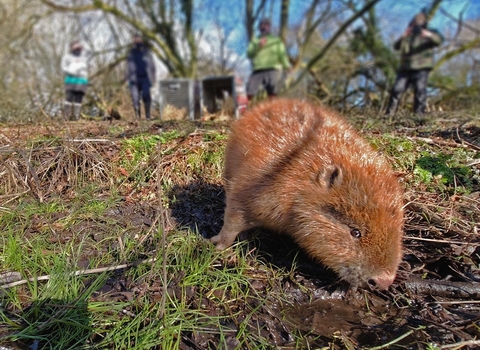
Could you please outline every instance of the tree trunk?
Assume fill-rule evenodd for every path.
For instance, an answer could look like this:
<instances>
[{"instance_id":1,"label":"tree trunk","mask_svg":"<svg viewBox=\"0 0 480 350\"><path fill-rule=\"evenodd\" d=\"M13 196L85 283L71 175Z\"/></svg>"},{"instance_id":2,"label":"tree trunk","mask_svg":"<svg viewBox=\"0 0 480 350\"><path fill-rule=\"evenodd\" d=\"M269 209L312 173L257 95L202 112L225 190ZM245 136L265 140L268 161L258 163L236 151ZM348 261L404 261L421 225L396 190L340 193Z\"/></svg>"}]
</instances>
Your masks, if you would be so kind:
<instances>
[{"instance_id":1,"label":"tree trunk","mask_svg":"<svg viewBox=\"0 0 480 350\"><path fill-rule=\"evenodd\" d=\"M290 0L283 0L281 1L281 5L280 24L279 35L283 42L286 43L287 34L288 28L288 22L289 10Z\"/></svg>"}]
</instances>

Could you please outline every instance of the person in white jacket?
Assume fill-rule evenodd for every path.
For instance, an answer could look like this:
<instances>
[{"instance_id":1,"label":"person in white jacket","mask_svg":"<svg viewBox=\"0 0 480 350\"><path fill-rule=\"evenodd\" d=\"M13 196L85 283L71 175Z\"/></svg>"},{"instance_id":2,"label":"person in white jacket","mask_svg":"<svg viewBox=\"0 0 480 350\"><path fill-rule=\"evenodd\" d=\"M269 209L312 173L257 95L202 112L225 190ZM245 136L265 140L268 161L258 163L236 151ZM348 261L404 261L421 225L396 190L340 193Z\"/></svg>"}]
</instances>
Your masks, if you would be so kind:
<instances>
[{"instance_id":1,"label":"person in white jacket","mask_svg":"<svg viewBox=\"0 0 480 350\"><path fill-rule=\"evenodd\" d=\"M62 58L61 67L62 71L65 75L64 81L65 87L64 117L68 120L74 119L78 120L80 116L82 101L87 89L88 83L88 73L87 58L83 52L83 47L78 39L71 42L69 52Z\"/></svg>"}]
</instances>

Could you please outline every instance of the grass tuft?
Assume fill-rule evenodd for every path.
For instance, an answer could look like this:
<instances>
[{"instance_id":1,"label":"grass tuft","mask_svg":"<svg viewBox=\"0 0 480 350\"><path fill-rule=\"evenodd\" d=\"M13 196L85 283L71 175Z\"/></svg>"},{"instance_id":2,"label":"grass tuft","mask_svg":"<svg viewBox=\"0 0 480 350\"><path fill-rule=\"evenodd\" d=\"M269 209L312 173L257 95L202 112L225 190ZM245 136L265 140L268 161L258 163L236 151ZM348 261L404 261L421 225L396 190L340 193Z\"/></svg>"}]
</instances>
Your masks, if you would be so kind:
<instances>
[{"instance_id":1,"label":"grass tuft","mask_svg":"<svg viewBox=\"0 0 480 350\"><path fill-rule=\"evenodd\" d=\"M222 225L224 198L221 180L224 152L228 133L225 126L208 123L165 122L134 127L127 122L116 125L80 121L71 126L68 137L52 135L52 130L34 130L40 135L33 141L20 138L0 156L0 343L25 348L66 349L193 349L358 348L388 344L393 341L406 348L438 342L445 329L434 325L443 324L442 315L448 314L451 328L457 320L464 336L477 331L460 317L475 309L447 311L405 291L403 282L392 292L352 291L333 302L336 308L328 309L337 278L295 251L293 242L258 231L255 239L238 242L231 248L219 253L206 238L217 233ZM405 188L406 258L401 273L428 279L460 280L478 268L479 164L480 152L474 147L480 134L474 124L452 127L434 119L383 120L360 115L357 123L373 146L389 158ZM430 322L428 339L418 324L420 316L408 316L428 314L435 322ZM7 276L26 279L14 287L8 286ZM164 225L159 225L159 201L165 205ZM161 226L166 231L166 242L162 244ZM456 243L445 244L452 236Z\"/></svg>"}]
</instances>

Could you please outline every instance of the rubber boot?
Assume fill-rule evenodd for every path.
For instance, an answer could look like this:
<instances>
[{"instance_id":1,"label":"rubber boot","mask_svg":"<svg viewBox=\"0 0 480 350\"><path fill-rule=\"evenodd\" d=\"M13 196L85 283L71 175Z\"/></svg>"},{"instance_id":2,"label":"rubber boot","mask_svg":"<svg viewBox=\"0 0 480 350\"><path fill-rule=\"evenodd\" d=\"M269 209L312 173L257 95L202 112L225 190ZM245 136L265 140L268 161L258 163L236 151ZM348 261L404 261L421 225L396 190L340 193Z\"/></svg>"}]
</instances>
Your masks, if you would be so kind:
<instances>
[{"instance_id":1,"label":"rubber boot","mask_svg":"<svg viewBox=\"0 0 480 350\"><path fill-rule=\"evenodd\" d=\"M63 116L65 120L70 120L73 110L73 104L70 102L69 101L65 101L64 103L63 110Z\"/></svg>"},{"instance_id":2,"label":"rubber boot","mask_svg":"<svg viewBox=\"0 0 480 350\"><path fill-rule=\"evenodd\" d=\"M399 99L395 97L390 97L389 103L385 113L386 116L391 116L395 115L398 105Z\"/></svg>"},{"instance_id":3,"label":"rubber boot","mask_svg":"<svg viewBox=\"0 0 480 350\"><path fill-rule=\"evenodd\" d=\"M151 118L150 113L151 106L151 102L147 102L143 104L145 105L144 106L146 118L147 120Z\"/></svg>"},{"instance_id":4,"label":"rubber boot","mask_svg":"<svg viewBox=\"0 0 480 350\"><path fill-rule=\"evenodd\" d=\"M79 103L75 103L73 104L74 110L74 120L79 120L80 118L81 110L81 106L83 106Z\"/></svg>"},{"instance_id":5,"label":"rubber boot","mask_svg":"<svg viewBox=\"0 0 480 350\"><path fill-rule=\"evenodd\" d=\"M140 107L139 106L135 106L134 109L135 117L136 119L140 119L141 117Z\"/></svg>"}]
</instances>

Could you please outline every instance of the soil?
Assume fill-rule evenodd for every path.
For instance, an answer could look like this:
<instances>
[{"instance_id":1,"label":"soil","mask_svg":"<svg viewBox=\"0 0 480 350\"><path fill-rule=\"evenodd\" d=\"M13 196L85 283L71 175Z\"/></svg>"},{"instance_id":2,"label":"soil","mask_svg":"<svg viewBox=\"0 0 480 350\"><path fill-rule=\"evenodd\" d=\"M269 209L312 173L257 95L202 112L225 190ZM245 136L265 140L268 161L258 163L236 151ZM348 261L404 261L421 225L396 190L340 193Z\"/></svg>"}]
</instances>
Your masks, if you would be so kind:
<instances>
[{"instance_id":1,"label":"soil","mask_svg":"<svg viewBox=\"0 0 480 350\"><path fill-rule=\"evenodd\" d=\"M337 279L336 275L303 256L288 238L279 238L263 230L252 230L246 250L257 250L255 258L264 260L275 267L292 271L288 278L273 283L290 303L277 302L265 292L272 282L261 278L252 280L251 286L267 301L262 305L255 305L255 301L245 302L244 309L248 311L257 306L256 318L251 326L262 324L262 336L271 339L272 348L294 349L293 335L300 331L315 348L346 349L386 345L382 348L420 349L447 348L480 348L480 250L478 231L480 227L480 186L477 182L470 194L445 196L413 188L406 191L405 255L396 281L389 291L355 290ZM226 130L229 124L202 123L183 125L172 123L121 121L83 121L64 123L27 124L0 128L0 151L16 148L24 148L33 134L36 138L67 137L80 140L84 139L109 140L94 149L106 159L119 156L116 141L141 133L155 134L177 128L192 128L190 135L178 141L177 149L196 149L209 129ZM172 201L168 208L167 229L175 227L191 227L207 238L218 233L223 223L224 195L221 183L206 174L186 183L177 183L167 196ZM407 126L399 132L408 137L425 138L441 147L458 147L462 144L480 151L480 128L475 125L452 123L439 130L426 132ZM155 184L144 186L143 191L127 194L117 208L107 214L115 220L129 222L131 227L138 227L138 234L153 223L157 203L148 200L148 191L155 191ZM147 284L130 281L121 273L113 275L97 295L98 300L130 300L133 294L149 293L160 298L161 285ZM181 349L215 348L215 334L198 332L183 335ZM74 195L65 183L58 182L55 188L65 196ZM169 292L174 294L180 291L179 281L172 281ZM232 335L228 348L234 349L237 343ZM193 301L197 291L191 289L189 296ZM236 329L237 325L226 323L225 328ZM69 238L52 236L52 240L65 240ZM168 157L163 160L168 169ZM100 231L96 240L102 240ZM42 225L40 216L38 226Z\"/></svg>"}]
</instances>

